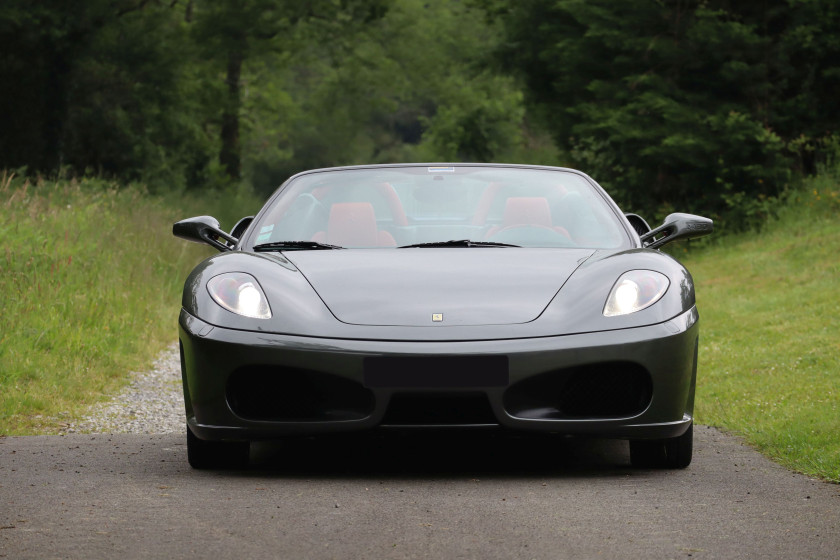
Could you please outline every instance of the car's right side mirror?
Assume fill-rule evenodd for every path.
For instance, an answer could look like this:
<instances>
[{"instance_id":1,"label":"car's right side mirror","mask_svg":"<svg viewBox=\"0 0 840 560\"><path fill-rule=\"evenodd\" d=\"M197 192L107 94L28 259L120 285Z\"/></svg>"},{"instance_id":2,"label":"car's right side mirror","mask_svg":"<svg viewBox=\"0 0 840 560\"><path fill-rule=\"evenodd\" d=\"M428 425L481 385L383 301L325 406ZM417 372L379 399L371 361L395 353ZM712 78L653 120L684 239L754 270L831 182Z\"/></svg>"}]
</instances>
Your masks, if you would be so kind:
<instances>
[{"instance_id":1,"label":"car's right side mirror","mask_svg":"<svg viewBox=\"0 0 840 560\"><path fill-rule=\"evenodd\" d=\"M700 216L681 213L674 213L667 216L662 225L641 236L641 240L646 248L657 249L666 244L681 239L696 238L711 234L714 229L713 220Z\"/></svg>"}]
</instances>

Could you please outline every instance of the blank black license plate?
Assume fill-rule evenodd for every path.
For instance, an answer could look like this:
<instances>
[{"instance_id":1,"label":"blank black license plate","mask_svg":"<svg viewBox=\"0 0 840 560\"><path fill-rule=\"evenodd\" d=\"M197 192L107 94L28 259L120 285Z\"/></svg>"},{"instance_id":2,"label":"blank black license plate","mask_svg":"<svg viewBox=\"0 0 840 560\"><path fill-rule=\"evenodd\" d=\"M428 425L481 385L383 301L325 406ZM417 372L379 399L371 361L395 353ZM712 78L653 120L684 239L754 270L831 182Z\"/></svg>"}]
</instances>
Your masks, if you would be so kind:
<instances>
[{"instance_id":1,"label":"blank black license plate","mask_svg":"<svg viewBox=\"0 0 840 560\"><path fill-rule=\"evenodd\" d=\"M423 356L419 357L369 357L364 359L364 384L368 387L395 388L421 388L425 389L446 388L471 388L507 386L509 382L508 360L507 356Z\"/></svg>"}]
</instances>

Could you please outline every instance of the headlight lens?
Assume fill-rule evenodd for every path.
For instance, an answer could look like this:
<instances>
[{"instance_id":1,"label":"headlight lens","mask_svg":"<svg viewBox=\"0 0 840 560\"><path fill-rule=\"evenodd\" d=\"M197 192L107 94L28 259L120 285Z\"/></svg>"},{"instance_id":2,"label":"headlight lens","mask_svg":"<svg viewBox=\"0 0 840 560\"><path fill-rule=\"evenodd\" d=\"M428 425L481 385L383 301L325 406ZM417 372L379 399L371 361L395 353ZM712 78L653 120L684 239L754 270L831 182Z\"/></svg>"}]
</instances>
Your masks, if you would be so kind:
<instances>
[{"instance_id":1,"label":"headlight lens","mask_svg":"<svg viewBox=\"0 0 840 560\"><path fill-rule=\"evenodd\" d=\"M255 278L246 273L237 272L221 274L210 279L207 284L207 289L214 301L227 310L250 318L265 319L271 318L271 313L267 299Z\"/></svg>"},{"instance_id":2,"label":"headlight lens","mask_svg":"<svg viewBox=\"0 0 840 560\"><path fill-rule=\"evenodd\" d=\"M635 270L624 273L612 288L603 311L604 316L609 317L630 314L644 309L656 303L667 291L670 282L666 276L658 272L646 270Z\"/></svg>"}]
</instances>

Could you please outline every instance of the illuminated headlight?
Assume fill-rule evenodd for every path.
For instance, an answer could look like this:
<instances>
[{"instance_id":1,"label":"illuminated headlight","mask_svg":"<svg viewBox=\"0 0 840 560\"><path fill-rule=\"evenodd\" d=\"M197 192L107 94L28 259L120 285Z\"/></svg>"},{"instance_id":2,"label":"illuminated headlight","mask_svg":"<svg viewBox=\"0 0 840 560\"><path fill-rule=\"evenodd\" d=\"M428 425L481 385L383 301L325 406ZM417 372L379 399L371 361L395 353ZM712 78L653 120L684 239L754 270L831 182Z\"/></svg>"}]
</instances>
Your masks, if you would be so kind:
<instances>
[{"instance_id":1,"label":"illuminated headlight","mask_svg":"<svg viewBox=\"0 0 840 560\"><path fill-rule=\"evenodd\" d=\"M665 293L669 286L669 280L664 274L647 270L635 270L624 273L612 288L602 314L607 317L618 316L633 313L644 309L656 303Z\"/></svg>"},{"instance_id":2,"label":"illuminated headlight","mask_svg":"<svg viewBox=\"0 0 840 560\"><path fill-rule=\"evenodd\" d=\"M271 318L271 313L267 299L255 278L248 274L240 272L222 274L209 280L207 284L207 289L214 301L224 308L234 313L248 317L260 319L266 319Z\"/></svg>"}]
</instances>

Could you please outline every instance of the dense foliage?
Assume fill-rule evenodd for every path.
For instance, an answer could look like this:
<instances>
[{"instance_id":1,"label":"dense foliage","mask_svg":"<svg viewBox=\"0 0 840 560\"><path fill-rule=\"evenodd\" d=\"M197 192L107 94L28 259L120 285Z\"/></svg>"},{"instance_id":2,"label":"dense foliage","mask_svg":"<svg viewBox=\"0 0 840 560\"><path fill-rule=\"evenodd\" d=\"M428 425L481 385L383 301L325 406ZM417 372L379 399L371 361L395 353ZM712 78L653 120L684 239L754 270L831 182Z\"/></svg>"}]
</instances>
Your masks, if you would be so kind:
<instances>
[{"instance_id":1,"label":"dense foliage","mask_svg":"<svg viewBox=\"0 0 840 560\"><path fill-rule=\"evenodd\" d=\"M506 161L568 165L586 170L633 210L661 214L674 208L740 218L763 213L795 177L810 172L835 148L840 109L840 6L831 0L769 0L761 3L714 0L265 0L87 0L83 2L8 0L0 7L0 63L3 124L0 128L0 167L45 174L99 175L124 181L141 180L155 190L245 183L267 192L294 171L310 167L373 162L432 160Z\"/></svg>"},{"instance_id":2,"label":"dense foliage","mask_svg":"<svg viewBox=\"0 0 840 560\"><path fill-rule=\"evenodd\" d=\"M739 217L763 211L766 199L779 196L795 173L810 173L832 145L840 119L840 4L829 0L771 0L756 2L662 0L658 1L602 0L487 0L482 3L506 28L506 40L497 50L505 68L523 77L532 107L573 162L597 177L626 203L638 208L700 208L718 217L735 209Z\"/></svg>"}]
</instances>

